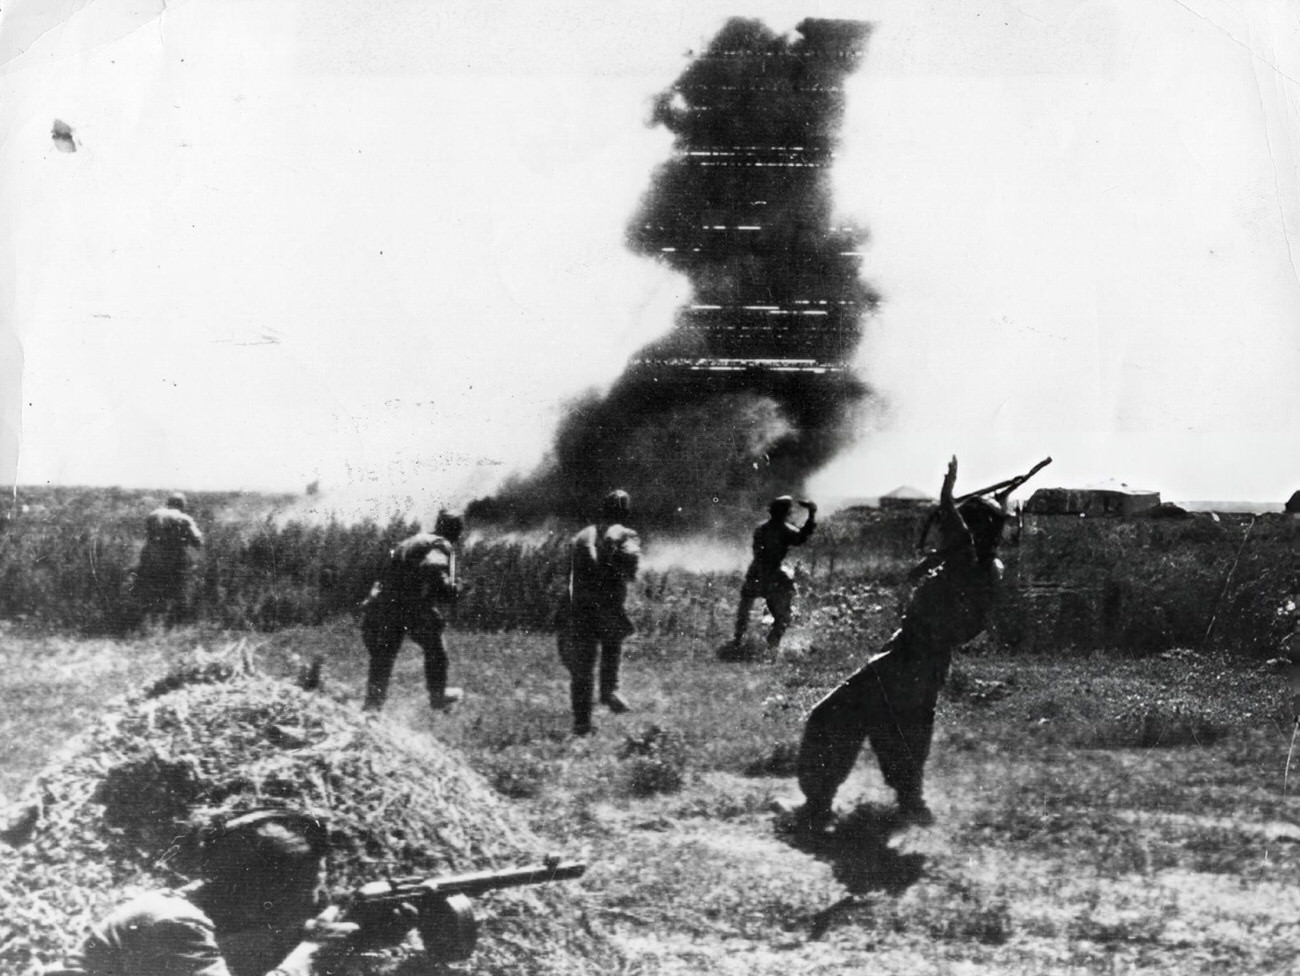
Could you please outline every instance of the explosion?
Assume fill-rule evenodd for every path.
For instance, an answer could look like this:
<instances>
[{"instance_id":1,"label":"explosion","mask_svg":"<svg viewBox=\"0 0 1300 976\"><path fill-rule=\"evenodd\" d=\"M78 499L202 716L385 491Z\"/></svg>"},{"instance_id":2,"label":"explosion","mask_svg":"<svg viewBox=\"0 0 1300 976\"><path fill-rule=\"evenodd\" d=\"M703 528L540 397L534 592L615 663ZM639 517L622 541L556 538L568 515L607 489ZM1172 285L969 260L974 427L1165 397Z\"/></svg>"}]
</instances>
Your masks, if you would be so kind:
<instances>
[{"instance_id":1,"label":"explosion","mask_svg":"<svg viewBox=\"0 0 1300 976\"><path fill-rule=\"evenodd\" d=\"M639 352L604 397L590 393L571 404L548 458L535 473L509 481L496 496L471 505L471 518L533 523L549 515L582 516L601 493L618 485L632 490L639 521L665 528L695 529L730 521L732 512L748 513L768 494L794 491L847 442L868 391L848 365L861 337L861 322L879 298L859 277L864 230L834 222L828 173L844 108L843 80L858 64L869 27L857 21L803 20L790 39L775 34L757 20L731 19L672 86L655 99L652 121L675 134L674 154L658 171L627 232L628 246L687 275L694 295L667 335Z\"/></svg>"}]
</instances>

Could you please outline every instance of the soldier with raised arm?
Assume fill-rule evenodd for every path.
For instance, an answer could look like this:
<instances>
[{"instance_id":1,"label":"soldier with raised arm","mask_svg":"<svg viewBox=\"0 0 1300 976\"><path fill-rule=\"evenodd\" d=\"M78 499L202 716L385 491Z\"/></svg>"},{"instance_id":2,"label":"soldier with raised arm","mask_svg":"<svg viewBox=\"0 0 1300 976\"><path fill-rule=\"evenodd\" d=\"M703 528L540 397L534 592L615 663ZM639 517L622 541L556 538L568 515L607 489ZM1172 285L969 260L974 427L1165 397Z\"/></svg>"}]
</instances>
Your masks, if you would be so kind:
<instances>
[{"instance_id":1,"label":"soldier with raised arm","mask_svg":"<svg viewBox=\"0 0 1300 976\"><path fill-rule=\"evenodd\" d=\"M830 823L834 796L851 771L865 739L870 741L885 781L896 792L899 817L906 822L928 824L933 819L923 795L924 769L930 747L939 692L946 679L953 651L984 631L1002 573L1002 562L996 557L1006 516L1005 503L1012 486L990 498L976 495L958 504L953 493L957 475L957 458L951 459L941 488L938 549L913 571L918 582L897 630L879 653L814 706L805 725L797 764L798 780L806 802L797 812L800 825L816 828Z\"/></svg>"},{"instance_id":2,"label":"soldier with raised arm","mask_svg":"<svg viewBox=\"0 0 1300 976\"><path fill-rule=\"evenodd\" d=\"M774 620L766 639L770 648L777 648L792 619L794 598L796 589L793 574L784 563L790 548L804 544L815 531L817 506L812 501L802 500L797 503L809 513L801 526L797 527L788 521L796 501L791 496L784 495L772 500L768 507L769 518L754 530L751 543L752 558L742 585L734 630L733 647L739 646L744 639L753 605L757 599L763 598Z\"/></svg>"}]
</instances>

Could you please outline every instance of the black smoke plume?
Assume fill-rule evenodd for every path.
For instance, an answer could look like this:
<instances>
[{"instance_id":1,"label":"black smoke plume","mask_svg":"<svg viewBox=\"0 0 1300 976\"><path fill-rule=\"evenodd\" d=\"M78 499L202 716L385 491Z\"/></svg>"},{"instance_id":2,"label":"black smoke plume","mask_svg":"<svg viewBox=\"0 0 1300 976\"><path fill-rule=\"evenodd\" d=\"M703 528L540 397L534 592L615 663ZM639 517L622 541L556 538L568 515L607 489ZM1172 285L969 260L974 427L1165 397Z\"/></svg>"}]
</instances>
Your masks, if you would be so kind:
<instances>
[{"instance_id":1,"label":"black smoke plume","mask_svg":"<svg viewBox=\"0 0 1300 976\"><path fill-rule=\"evenodd\" d=\"M470 516L527 523L549 515L582 516L610 487L630 490L640 524L699 529L742 509L747 517L766 494L794 492L845 443L867 391L849 368L865 318L878 297L859 277L864 231L833 223L829 170L844 109L843 80L857 65L870 28L861 22L805 19L791 38L776 35L757 20L731 19L654 106L652 124L663 125L675 135L674 154L658 171L627 232L628 246L687 275L693 287L692 304L678 310L673 330L638 354L605 396L589 395L572 404L547 460L537 472L507 484L496 497L473 504Z\"/></svg>"}]
</instances>

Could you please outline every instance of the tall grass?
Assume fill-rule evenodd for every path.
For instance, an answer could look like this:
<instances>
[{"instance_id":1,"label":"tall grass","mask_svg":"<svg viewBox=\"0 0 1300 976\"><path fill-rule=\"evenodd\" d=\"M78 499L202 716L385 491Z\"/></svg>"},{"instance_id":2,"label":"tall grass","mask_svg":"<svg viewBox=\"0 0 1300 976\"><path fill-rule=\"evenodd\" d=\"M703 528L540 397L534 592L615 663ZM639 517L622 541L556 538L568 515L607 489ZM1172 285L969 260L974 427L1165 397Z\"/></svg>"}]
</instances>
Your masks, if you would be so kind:
<instances>
[{"instance_id":1,"label":"tall grass","mask_svg":"<svg viewBox=\"0 0 1300 976\"><path fill-rule=\"evenodd\" d=\"M1212 647L1269 654L1297 616L1279 609L1300 592L1300 521L1279 514L1255 518L1123 519L1038 517L1008 531L1006 592L993 621L998 642L1030 652L1068 648L1146 654L1176 647ZM192 618L235 630L273 631L291 625L310 625L356 611L391 546L418 527L396 516L386 523L282 521L275 513L291 499L231 493L194 493L190 505L207 537L192 574ZM163 496L115 489L48 489L32 494L20 490L20 506L0 531L0 617L89 634L123 634L136 624L127 590L143 539L143 517ZM915 560L923 514L852 509L825 520L809 544L791 553L800 582L799 621L820 641L833 640L869 650L894 623L907 592L906 572ZM456 627L484 631L549 631L567 580L567 528L552 527L522 536L474 532L460 554L462 597L454 611ZM719 643L730 637L747 539L733 540L735 569L714 558L707 569L693 568L692 543L647 537L648 567L637 581L629 608L640 635Z\"/></svg>"},{"instance_id":2,"label":"tall grass","mask_svg":"<svg viewBox=\"0 0 1300 976\"><path fill-rule=\"evenodd\" d=\"M1023 649L1120 649L1139 655L1175 648L1217 648L1264 654L1275 653L1280 637L1293 626L1295 616L1278 610L1300 591L1300 522L1286 515L1184 518L1084 519L1072 515L1029 518L1009 564L1007 595L997 612L996 627L1004 642Z\"/></svg>"}]
</instances>

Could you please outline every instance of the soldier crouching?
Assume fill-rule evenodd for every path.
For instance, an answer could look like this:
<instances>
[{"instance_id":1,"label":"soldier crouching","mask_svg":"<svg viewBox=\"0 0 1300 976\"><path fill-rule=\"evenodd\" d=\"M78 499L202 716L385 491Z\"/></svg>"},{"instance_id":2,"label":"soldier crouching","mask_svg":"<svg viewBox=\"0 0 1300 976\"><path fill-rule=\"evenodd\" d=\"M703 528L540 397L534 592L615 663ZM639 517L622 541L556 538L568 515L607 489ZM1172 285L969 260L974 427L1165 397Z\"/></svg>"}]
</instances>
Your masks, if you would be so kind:
<instances>
[{"instance_id":1,"label":"soldier crouching","mask_svg":"<svg viewBox=\"0 0 1300 976\"><path fill-rule=\"evenodd\" d=\"M462 689L447 687L448 659L443 636L446 610L459 597L455 546L463 533L463 518L444 511L439 514L433 533L418 533L400 542L391 552L383 571L363 605L362 636L369 655L369 669L364 709L373 711L383 708L398 651L407 635L424 651L425 681L432 709L443 710L463 698Z\"/></svg>"}]
</instances>

